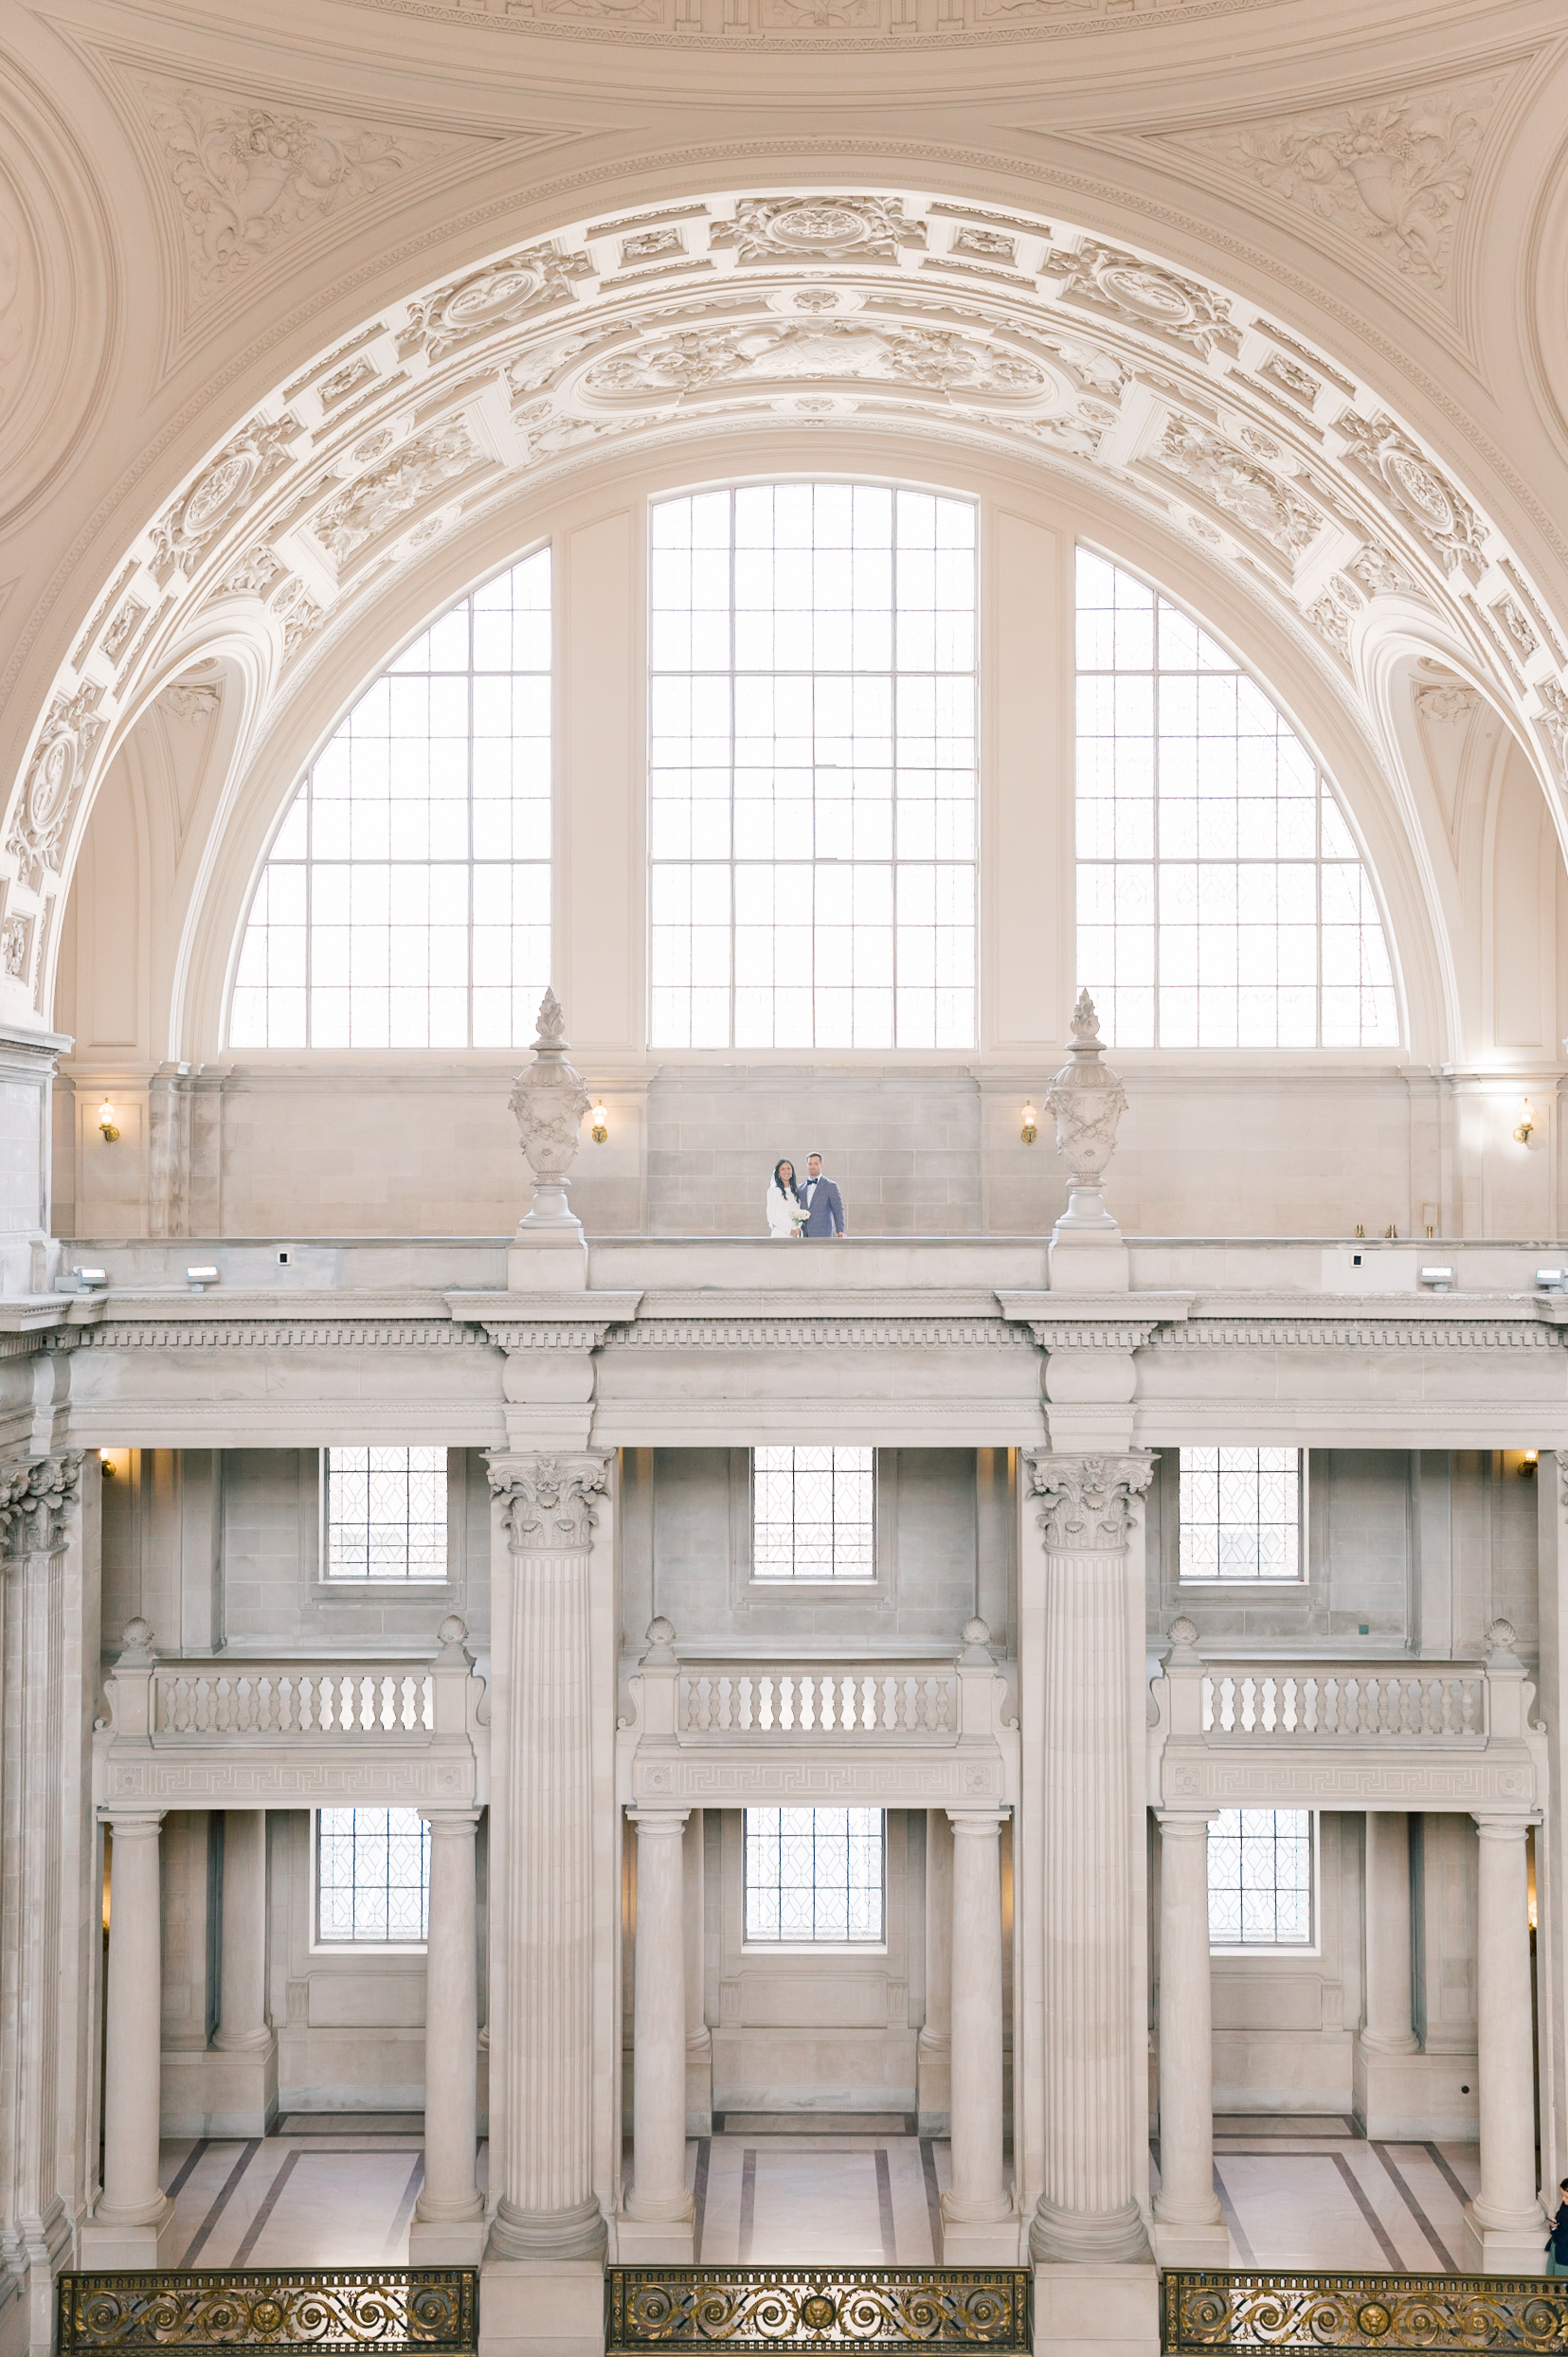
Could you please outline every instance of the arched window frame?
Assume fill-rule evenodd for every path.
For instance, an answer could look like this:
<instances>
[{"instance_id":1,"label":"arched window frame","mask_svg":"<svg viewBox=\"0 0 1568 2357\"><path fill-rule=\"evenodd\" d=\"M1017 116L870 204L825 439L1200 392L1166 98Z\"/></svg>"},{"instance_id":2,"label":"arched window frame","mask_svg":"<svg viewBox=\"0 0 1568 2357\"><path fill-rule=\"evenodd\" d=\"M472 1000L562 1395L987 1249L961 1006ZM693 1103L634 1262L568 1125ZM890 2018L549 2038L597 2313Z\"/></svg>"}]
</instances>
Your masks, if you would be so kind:
<instances>
[{"instance_id":1,"label":"arched window frame","mask_svg":"<svg viewBox=\"0 0 1568 2357\"><path fill-rule=\"evenodd\" d=\"M554 563L549 539L491 569L420 622L343 707L280 806L244 906L225 998L223 1037L236 1050L453 1052L526 1046L551 967L554 864ZM394 759L387 754L387 841L394 841L393 807L400 801L433 813L440 802L463 802L465 844L436 855L351 847L341 855L317 847L316 780L339 747L354 744L353 722L385 688L390 707L399 684L439 679L461 683L467 706L467 730L426 734L425 744L462 745L464 780L460 796L392 792ZM369 871L387 868L387 913L371 910L364 925L388 934L384 988L389 1001L386 1035L354 1036L355 1021L326 1028L349 1035L318 1036L316 991L320 957L316 869ZM285 916L302 945L303 981L273 981L274 887L284 869L297 876L297 904ZM243 998L256 965L253 934L262 937L267 973L261 995L294 987L303 1008L302 1020L274 1022L271 1005L261 1027ZM440 869L448 887L460 871L462 906L438 899L434 877L424 911L399 905L395 887ZM478 617L499 621L512 616L512 660L479 659ZM426 640L433 653L461 617L467 621L467 658L419 665L416 657ZM396 1021L395 994L415 1001L423 990L430 1003L423 1038ZM408 954L422 929L431 936L429 967L422 981ZM496 722L502 687L513 709L510 727L478 727L486 704ZM486 597L527 574L533 577L506 608ZM355 876L350 875L346 933L356 930ZM532 748L521 765L532 790L517 793L518 747ZM500 783L500 759L511 747L509 790ZM460 1037L451 1017L460 997L465 1017ZM335 975L322 989L354 990ZM532 725L518 726L518 701Z\"/></svg>"},{"instance_id":2,"label":"arched window frame","mask_svg":"<svg viewBox=\"0 0 1568 2357\"><path fill-rule=\"evenodd\" d=\"M1333 771L1278 692L1234 639L1160 581L1109 549L1080 537L1073 553L1074 788L1073 792L1075 974L1094 994L1107 1041L1124 1049L1180 1053L1249 1052L1299 1055L1316 1051L1352 1054L1398 1053L1406 1043L1407 1026L1393 929L1373 862ZM1098 740L1085 729L1085 678L1152 679L1151 711L1158 709L1159 679L1204 676L1236 680L1238 705L1250 695L1273 717L1280 742L1291 742L1312 772L1312 788L1292 800L1312 802L1312 849L1266 852L1204 848L1166 851L1160 837L1161 804L1190 798L1162 796L1159 783L1162 745L1179 740L1162 737L1157 720L1148 732L1152 754L1148 801L1153 820L1149 850L1124 849L1120 815L1115 815L1116 849L1104 849L1105 813L1123 798L1085 792L1085 745ZM1312 981L1289 985L1313 996L1312 1037L1248 1036L1239 1002L1235 1037L1202 1037L1201 1008L1195 1008L1197 1037L1165 1036L1160 998L1162 988L1198 993L1205 987L1200 935L1204 928L1202 880L1195 878L1196 918L1190 927L1199 973L1165 985L1161 953L1166 926L1175 933L1161 873L1207 867L1215 877L1226 867L1257 871L1310 868L1313 873L1313 912L1310 928L1313 944ZM1195 637L1195 659L1189 671L1159 664L1086 664L1082 584L1085 558L1146 592L1153 617L1163 607ZM1146 1024L1117 1020L1126 983L1107 981L1104 954L1091 936L1113 933L1124 919L1120 876L1115 879L1114 916L1102 914L1105 901L1086 919L1086 901L1094 890L1085 871L1118 869L1129 873L1143 868L1152 877L1147 930L1151 938L1153 978L1147 984L1153 1018ZM1386 970L1353 982L1330 983L1325 977L1325 873L1340 883L1353 867L1362 907L1355 923L1363 967L1368 941ZM1363 993L1357 1038L1328 1036L1338 1025L1324 1020L1325 989ZM1217 987L1240 993L1249 987L1287 989L1286 983L1247 984L1237 978ZM1281 937L1287 927L1254 912L1251 921ZM1206 645L1224 659L1212 665L1199 659ZM1245 922L1237 893L1238 910L1230 929L1239 934ZM1377 994L1376 1019L1369 1020L1366 994ZM1192 795L1195 813L1207 797ZM1233 798L1239 818L1244 797ZM1143 797L1126 797L1129 810ZM1136 819L1128 833L1136 844ZM1239 727L1234 741L1245 741Z\"/></svg>"}]
</instances>

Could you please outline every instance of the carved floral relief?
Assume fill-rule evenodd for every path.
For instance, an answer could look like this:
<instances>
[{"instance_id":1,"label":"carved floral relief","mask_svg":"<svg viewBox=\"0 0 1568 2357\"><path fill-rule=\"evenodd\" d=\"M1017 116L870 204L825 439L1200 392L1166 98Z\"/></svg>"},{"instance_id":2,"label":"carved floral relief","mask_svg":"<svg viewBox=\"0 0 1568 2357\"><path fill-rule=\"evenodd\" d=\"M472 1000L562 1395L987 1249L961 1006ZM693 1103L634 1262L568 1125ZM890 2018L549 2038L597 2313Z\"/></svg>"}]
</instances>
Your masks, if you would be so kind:
<instances>
[{"instance_id":1,"label":"carved floral relief","mask_svg":"<svg viewBox=\"0 0 1568 2357\"><path fill-rule=\"evenodd\" d=\"M238 99L207 89L145 82L141 86L180 202L194 288L204 296L223 286L297 230L351 202L369 197L408 169L452 144L442 138Z\"/></svg>"},{"instance_id":2,"label":"carved floral relief","mask_svg":"<svg viewBox=\"0 0 1568 2357\"><path fill-rule=\"evenodd\" d=\"M1334 108L1195 135L1180 143L1220 158L1285 200L1377 246L1402 273L1433 289L1448 279L1459 215L1501 83L1494 81L1402 95L1379 104Z\"/></svg>"}]
</instances>

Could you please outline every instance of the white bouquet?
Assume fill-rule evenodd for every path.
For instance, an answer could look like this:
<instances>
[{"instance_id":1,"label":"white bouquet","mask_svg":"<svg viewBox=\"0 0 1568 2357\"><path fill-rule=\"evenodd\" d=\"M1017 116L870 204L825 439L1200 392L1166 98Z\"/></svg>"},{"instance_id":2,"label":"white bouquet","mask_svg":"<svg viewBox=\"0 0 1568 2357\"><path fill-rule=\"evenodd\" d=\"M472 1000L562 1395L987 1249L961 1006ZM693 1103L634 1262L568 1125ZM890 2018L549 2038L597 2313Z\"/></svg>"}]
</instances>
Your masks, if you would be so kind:
<instances>
[{"instance_id":1,"label":"white bouquet","mask_svg":"<svg viewBox=\"0 0 1568 2357\"><path fill-rule=\"evenodd\" d=\"M808 1208L797 1199L790 1203L788 1214L793 1230L798 1233L805 1227L810 1215Z\"/></svg>"}]
</instances>

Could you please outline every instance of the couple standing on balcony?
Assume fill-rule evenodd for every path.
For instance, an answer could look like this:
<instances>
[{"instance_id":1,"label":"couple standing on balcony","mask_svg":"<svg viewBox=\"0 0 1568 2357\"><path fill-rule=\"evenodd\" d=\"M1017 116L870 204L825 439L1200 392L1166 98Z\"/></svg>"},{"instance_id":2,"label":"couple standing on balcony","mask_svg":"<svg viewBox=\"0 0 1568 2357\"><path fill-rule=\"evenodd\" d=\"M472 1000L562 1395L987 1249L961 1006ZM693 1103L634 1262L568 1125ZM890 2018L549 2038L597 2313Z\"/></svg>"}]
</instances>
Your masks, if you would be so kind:
<instances>
[{"instance_id":1,"label":"couple standing on balcony","mask_svg":"<svg viewBox=\"0 0 1568 2357\"><path fill-rule=\"evenodd\" d=\"M842 1239L846 1232L842 1199L838 1183L823 1175L821 1155L814 1151L809 1157L805 1182L797 1185L792 1162L783 1158L777 1164L765 1201L770 1239L800 1237Z\"/></svg>"}]
</instances>

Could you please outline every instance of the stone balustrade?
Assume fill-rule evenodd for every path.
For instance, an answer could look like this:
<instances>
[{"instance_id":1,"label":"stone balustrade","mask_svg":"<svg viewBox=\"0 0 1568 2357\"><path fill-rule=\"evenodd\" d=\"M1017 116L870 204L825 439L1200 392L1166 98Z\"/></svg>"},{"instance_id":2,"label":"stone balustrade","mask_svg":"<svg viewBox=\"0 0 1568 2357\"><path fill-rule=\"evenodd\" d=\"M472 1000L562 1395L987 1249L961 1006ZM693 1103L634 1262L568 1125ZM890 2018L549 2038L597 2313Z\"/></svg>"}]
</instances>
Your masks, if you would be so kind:
<instances>
[{"instance_id":1,"label":"stone balustrade","mask_svg":"<svg viewBox=\"0 0 1568 2357\"><path fill-rule=\"evenodd\" d=\"M1206 1736L1250 1742L1314 1740L1329 1743L1362 1738L1484 1741L1487 1734L1487 1680L1481 1664L1370 1664L1362 1662L1212 1665L1202 1680L1202 1730Z\"/></svg>"},{"instance_id":2,"label":"stone balustrade","mask_svg":"<svg viewBox=\"0 0 1568 2357\"><path fill-rule=\"evenodd\" d=\"M130 1623L119 1657L104 1682L109 1713L94 1742L97 1797L100 1804L136 1800L171 1807L279 1808L346 1805L474 1807L482 1803L487 1786L489 1747L484 1682L475 1671L462 1621L455 1614L443 1622L434 1661L159 1656L148 1623Z\"/></svg>"},{"instance_id":3,"label":"stone balustrade","mask_svg":"<svg viewBox=\"0 0 1568 2357\"><path fill-rule=\"evenodd\" d=\"M1484 1661L1326 1658L1286 1661L1203 1658L1194 1623L1182 1616L1172 1625L1169 1657L1152 1683L1147 1771L1149 1800L1157 1808L1307 1808L1534 1812L1545 1790L1545 1733L1532 1721L1535 1691L1513 1649L1514 1629L1501 1619L1491 1624Z\"/></svg>"},{"instance_id":4,"label":"stone balustrade","mask_svg":"<svg viewBox=\"0 0 1568 2357\"><path fill-rule=\"evenodd\" d=\"M682 1667L677 1685L676 1732L681 1736L761 1735L806 1740L824 1734L871 1737L951 1739L957 1735L961 1708L959 1684L952 1664L877 1663L838 1666L716 1663Z\"/></svg>"}]
</instances>

